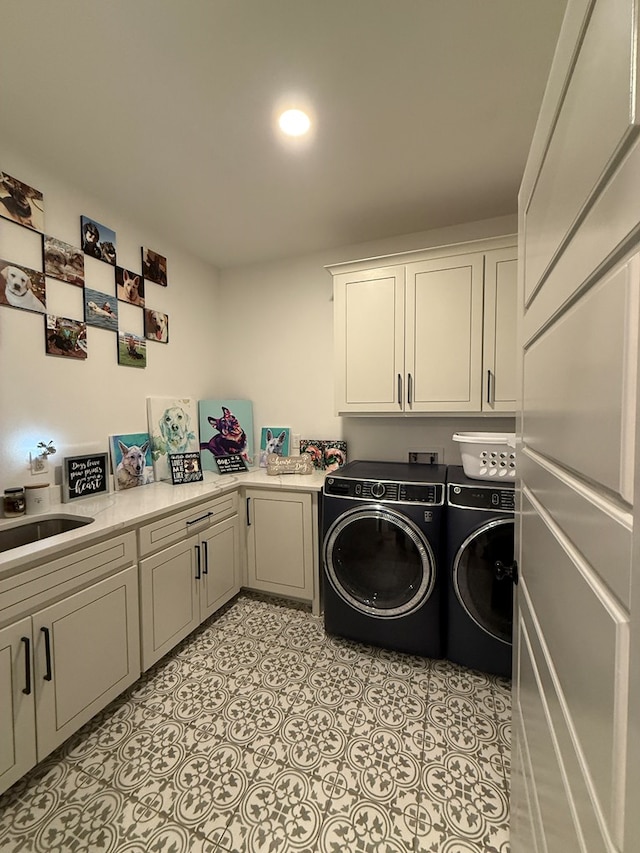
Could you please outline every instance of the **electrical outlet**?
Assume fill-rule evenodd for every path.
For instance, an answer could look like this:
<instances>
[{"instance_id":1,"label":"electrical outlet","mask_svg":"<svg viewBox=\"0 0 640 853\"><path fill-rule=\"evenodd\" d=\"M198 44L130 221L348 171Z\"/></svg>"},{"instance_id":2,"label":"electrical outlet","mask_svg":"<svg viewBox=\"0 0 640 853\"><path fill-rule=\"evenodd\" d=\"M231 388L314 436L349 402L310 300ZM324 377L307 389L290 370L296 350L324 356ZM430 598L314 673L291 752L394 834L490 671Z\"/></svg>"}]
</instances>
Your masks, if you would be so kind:
<instances>
[{"instance_id":1,"label":"electrical outlet","mask_svg":"<svg viewBox=\"0 0 640 853\"><path fill-rule=\"evenodd\" d=\"M44 474L49 472L49 462L47 458L35 452L30 452L30 470L32 475Z\"/></svg>"},{"instance_id":2,"label":"electrical outlet","mask_svg":"<svg viewBox=\"0 0 640 853\"><path fill-rule=\"evenodd\" d=\"M414 464L439 464L439 460L443 457L443 448L437 448L435 449L417 450L408 452L408 462Z\"/></svg>"}]
</instances>

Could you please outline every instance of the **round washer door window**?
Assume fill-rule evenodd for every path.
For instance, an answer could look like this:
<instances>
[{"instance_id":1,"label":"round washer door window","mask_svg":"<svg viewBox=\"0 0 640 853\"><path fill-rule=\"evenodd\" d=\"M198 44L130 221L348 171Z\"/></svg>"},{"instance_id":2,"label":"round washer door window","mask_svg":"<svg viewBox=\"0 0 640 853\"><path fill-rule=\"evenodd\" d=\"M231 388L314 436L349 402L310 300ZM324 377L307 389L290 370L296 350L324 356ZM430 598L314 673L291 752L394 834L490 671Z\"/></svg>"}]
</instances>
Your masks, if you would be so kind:
<instances>
[{"instance_id":1,"label":"round washer door window","mask_svg":"<svg viewBox=\"0 0 640 853\"><path fill-rule=\"evenodd\" d=\"M499 579L495 564L497 560L508 566L513 562L514 540L514 519L505 519L490 522L473 533L461 546L455 560L453 570L453 583L458 600L467 613L479 627L496 639L508 644L512 641L513 581L507 577Z\"/></svg>"},{"instance_id":2,"label":"round washer door window","mask_svg":"<svg viewBox=\"0 0 640 853\"><path fill-rule=\"evenodd\" d=\"M435 562L432 549L416 525L408 518L387 508L375 505L358 508L345 514L334 522L325 539L324 551L325 565L330 583L341 598L358 611L382 618L394 618L410 613L420 606L431 593L435 582Z\"/></svg>"}]
</instances>

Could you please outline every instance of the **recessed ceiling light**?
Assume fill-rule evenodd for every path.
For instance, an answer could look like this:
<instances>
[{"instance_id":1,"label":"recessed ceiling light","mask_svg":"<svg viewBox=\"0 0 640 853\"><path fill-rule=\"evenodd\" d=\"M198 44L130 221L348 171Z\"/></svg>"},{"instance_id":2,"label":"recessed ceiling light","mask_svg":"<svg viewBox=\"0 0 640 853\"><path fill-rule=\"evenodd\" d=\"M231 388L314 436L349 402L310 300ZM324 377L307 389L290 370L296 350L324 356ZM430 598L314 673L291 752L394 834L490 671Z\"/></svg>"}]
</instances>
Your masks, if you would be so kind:
<instances>
[{"instance_id":1,"label":"recessed ceiling light","mask_svg":"<svg viewBox=\"0 0 640 853\"><path fill-rule=\"evenodd\" d=\"M308 132L311 123L307 114L301 110L295 109L289 109L282 113L278 119L278 123L282 131L289 136L301 136Z\"/></svg>"}]
</instances>

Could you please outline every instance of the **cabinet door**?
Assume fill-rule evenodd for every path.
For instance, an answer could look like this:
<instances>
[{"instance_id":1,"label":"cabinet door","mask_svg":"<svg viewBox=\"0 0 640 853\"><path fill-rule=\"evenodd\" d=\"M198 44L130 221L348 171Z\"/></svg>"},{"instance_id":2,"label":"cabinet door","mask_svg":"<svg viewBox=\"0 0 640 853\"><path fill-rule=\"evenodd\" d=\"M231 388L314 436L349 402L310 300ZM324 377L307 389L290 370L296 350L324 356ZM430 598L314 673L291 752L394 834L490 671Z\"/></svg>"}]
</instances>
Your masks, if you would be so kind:
<instances>
[{"instance_id":1,"label":"cabinet door","mask_svg":"<svg viewBox=\"0 0 640 853\"><path fill-rule=\"evenodd\" d=\"M34 614L32 618L35 649L36 722L38 761L42 759L140 676L137 569L133 566Z\"/></svg>"},{"instance_id":2,"label":"cabinet door","mask_svg":"<svg viewBox=\"0 0 640 853\"><path fill-rule=\"evenodd\" d=\"M484 253L472 253L407 264L406 336L407 411L416 412L453 411L479 411L481 406L483 284Z\"/></svg>"},{"instance_id":3,"label":"cabinet door","mask_svg":"<svg viewBox=\"0 0 640 853\"><path fill-rule=\"evenodd\" d=\"M249 588L312 601L314 590L314 560L313 529L310 494L260 490L247 490L246 495L248 501L247 514L248 531L247 548L247 582Z\"/></svg>"},{"instance_id":4,"label":"cabinet door","mask_svg":"<svg viewBox=\"0 0 640 853\"><path fill-rule=\"evenodd\" d=\"M213 526L210 531L200 535L201 558L200 609L200 616L203 621L240 591L240 523L237 515Z\"/></svg>"},{"instance_id":5,"label":"cabinet door","mask_svg":"<svg viewBox=\"0 0 640 853\"><path fill-rule=\"evenodd\" d=\"M31 619L28 617L0 631L0 794L36 764L36 743L31 651L32 645Z\"/></svg>"},{"instance_id":6,"label":"cabinet door","mask_svg":"<svg viewBox=\"0 0 640 853\"><path fill-rule=\"evenodd\" d=\"M334 279L334 311L336 406L338 414L353 412L396 412L403 411L404 387L404 266L394 266L362 272L338 274Z\"/></svg>"},{"instance_id":7,"label":"cabinet door","mask_svg":"<svg viewBox=\"0 0 640 853\"><path fill-rule=\"evenodd\" d=\"M142 669L146 670L193 630L200 623L198 583L202 573L202 561L197 558L198 537L193 536L188 539L140 561L141 630L142 644Z\"/></svg>"},{"instance_id":8,"label":"cabinet door","mask_svg":"<svg viewBox=\"0 0 640 853\"><path fill-rule=\"evenodd\" d=\"M482 407L484 411L515 411L517 394L516 383L516 311L517 279L517 248L488 251L485 258L484 313L483 388Z\"/></svg>"}]
</instances>

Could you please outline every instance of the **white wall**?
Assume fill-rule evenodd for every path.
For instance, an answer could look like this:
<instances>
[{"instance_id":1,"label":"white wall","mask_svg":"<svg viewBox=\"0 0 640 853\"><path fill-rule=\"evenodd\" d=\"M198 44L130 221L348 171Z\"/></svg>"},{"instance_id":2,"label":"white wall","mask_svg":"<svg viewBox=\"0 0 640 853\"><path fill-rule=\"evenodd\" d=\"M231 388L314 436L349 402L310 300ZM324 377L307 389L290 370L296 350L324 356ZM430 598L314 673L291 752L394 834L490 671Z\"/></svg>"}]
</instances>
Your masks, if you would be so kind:
<instances>
[{"instance_id":1,"label":"white wall","mask_svg":"<svg viewBox=\"0 0 640 853\"><path fill-rule=\"evenodd\" d=\"M79 189L65 185L33 163L0 147L0 169L44 192L46 233L79 247L80 243L80 215L88 216L116 231L118 265L140 272L142 245L167 256L169 287L148 284L147 305L169 314L169 345L148 342L146 369L128 368L117 364L117 334L93 327L88 328L88 360L82 361L45 355L44 316L0 305L0 489L53 479L28 473L28 453L41 440L53 440L59 451L52 461L58 465L64 455L107 450L110 433L146 431L146 396L190 396L201 399L217 395L219 378L223 371L216 334L220 319L217 271L137 223L129 222L125 211L108 208ZM42 271L41 239L37 233L0 218L0 257ZM51 313L78 319L83 319L82 288L47 278L47 308ZM86 286L111 294L115 293L114 268L97 260L86 258ZM121 319L128 331L142 335L142 310L119 302Z\"/></svg>"},{"instance_id":2,"label":"white wall","mask_svg":"<svg viewBox=\"0 0 640 853\"><path fill-rule=\"evenodd\" d=\"M345 438L350 458L406 461L408 449L444 448L446 464L460 464L459 451L450 438L456 430L514 430L513 418L340 418L334 415L333 378L333 328L332 280L324 265L517 232L517 219L515 215L356 245L272 263L221 270L220 279L224 302L231 309L221 329L216 351L224 363L224 373L218 378L222 395L251 399L254 405L254 423L258 440L261 425L289 426L303 438Z\"/></svg>"}]
</instances>

